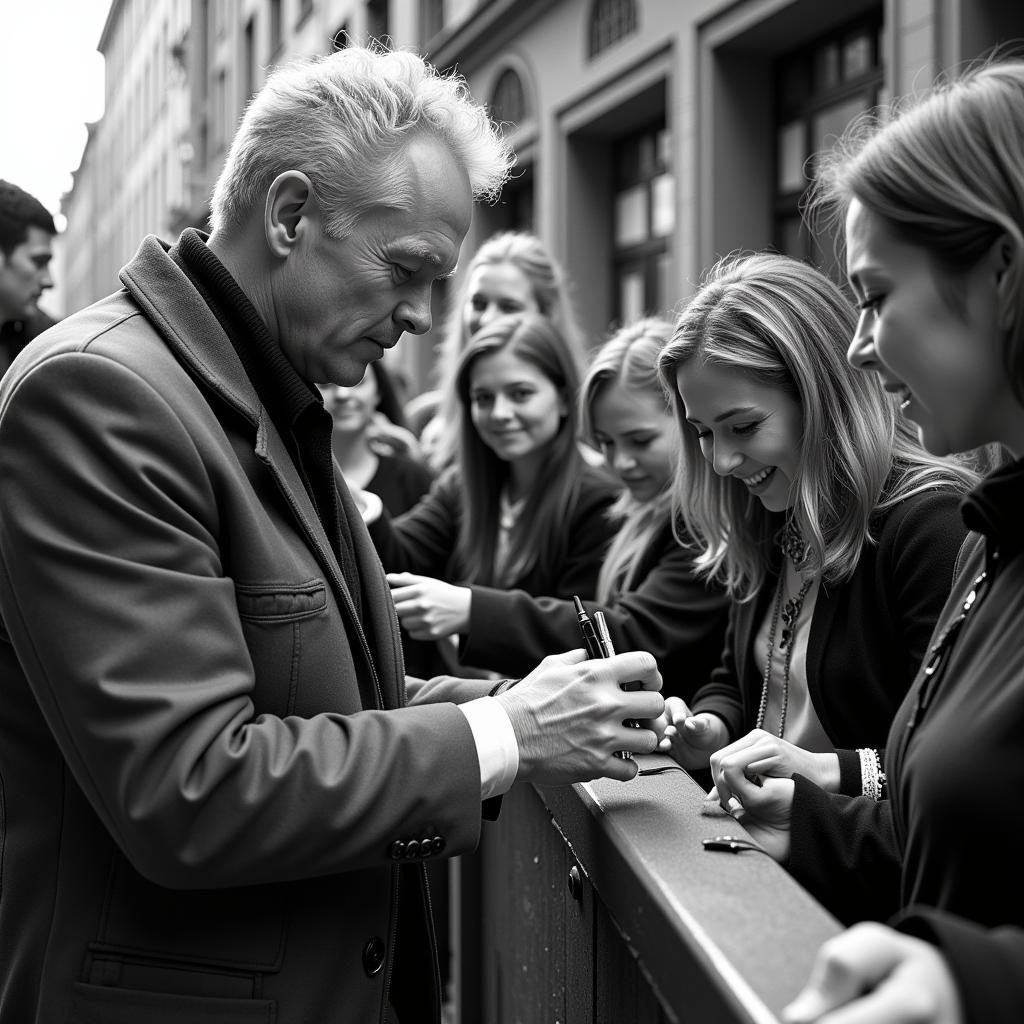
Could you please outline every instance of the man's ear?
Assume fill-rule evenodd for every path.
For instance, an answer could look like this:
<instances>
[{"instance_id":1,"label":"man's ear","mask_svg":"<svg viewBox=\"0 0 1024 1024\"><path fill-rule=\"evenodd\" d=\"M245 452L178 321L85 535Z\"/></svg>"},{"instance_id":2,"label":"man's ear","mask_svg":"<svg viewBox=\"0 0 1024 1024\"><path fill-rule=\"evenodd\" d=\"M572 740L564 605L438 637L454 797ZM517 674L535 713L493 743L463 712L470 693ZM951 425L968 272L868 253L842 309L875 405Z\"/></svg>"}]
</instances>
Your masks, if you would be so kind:
<instances>
[{"instance_id":1,"label":"man's ear","mask_svg":"<svg viewBox=\"0 0 1024 1024\"><path fill-rule=\"evenodd\" d=\"M273 254L279 257L287 257L305 232L312 217L317 215L318 209L312 185L307 175L298 170L290 170L279 173L268 189L265 211L265 232L268 244Z\"/></svg>"}]
</instances>

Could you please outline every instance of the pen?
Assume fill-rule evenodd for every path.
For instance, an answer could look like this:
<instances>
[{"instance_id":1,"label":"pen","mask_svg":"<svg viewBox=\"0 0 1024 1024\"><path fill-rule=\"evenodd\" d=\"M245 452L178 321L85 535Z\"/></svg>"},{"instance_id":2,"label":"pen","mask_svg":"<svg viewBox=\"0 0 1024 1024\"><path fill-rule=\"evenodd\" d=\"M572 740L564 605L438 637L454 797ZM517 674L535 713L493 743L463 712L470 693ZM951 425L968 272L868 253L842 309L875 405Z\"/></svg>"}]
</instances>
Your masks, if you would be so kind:
<instances>
[{"instance_id":1,"label":"pen","mask_svg":"<svg viewBox=\"0 0 1024 1024\"><path fill-rule=\"evenodd\" d=\"M612 657L615 653L614 647L603 611L598 610L594 614L594 622L596 623L598 640L603 657ZM635 728L640 728L640 722L634 719L627 719L624 724L628 727ZM630 751L617 751L616 756L625 759L631 758ZM623 686L624 690L628 684Z\"/></svg>"},{"instance_id":2,"label":"pen","mask_svg":"<svg viewBox=\"0 0 1024 1024\"><path fill-rule=\"evenodd\" d=\"M579 597L574 595L573 599L580 627L589 657L595 659L606 657L601 645L593 623L586 611Z\"/></svg>"}]
</instances>

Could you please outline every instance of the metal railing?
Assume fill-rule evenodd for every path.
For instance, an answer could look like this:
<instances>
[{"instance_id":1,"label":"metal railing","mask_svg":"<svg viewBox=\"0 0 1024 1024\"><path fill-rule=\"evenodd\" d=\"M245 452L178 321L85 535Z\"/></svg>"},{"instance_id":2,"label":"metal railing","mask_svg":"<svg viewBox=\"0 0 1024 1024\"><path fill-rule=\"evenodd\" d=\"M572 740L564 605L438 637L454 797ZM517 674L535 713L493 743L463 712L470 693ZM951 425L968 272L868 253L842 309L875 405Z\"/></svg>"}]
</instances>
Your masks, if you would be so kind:
<instances>
[{"instance_id":1,"label":"metal railing","mask_svg":"<svg viewBox=\"0 0 1024 1024\"><path fill-rule=\"evenodd\" d=\"M707 851L700 840L722 834L747 835L732 818L702 813L704 792L688 774L676 771L623 784L604 780L572 787L548 789L518 786L505 796L499 820L485 825L480 851L459 861L455 922L454 1017L458 1024L734 1024L775 1024L779 1012L801 989L820 943L840 930L839 924L775 862L759 851ZM645 767L670 762L665 757L640 758Z\"/></svg>"}]
</instances>

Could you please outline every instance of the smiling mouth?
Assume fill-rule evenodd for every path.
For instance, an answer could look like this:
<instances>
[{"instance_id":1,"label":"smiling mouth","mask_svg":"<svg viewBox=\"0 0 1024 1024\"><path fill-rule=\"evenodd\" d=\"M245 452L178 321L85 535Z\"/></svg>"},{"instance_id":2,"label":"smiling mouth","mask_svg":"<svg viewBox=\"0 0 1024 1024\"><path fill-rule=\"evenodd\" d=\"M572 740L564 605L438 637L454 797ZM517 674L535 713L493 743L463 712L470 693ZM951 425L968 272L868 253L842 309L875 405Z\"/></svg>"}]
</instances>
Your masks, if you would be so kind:
<instances>
[{"instance_id":1,"label":"smiling mouth","mask_svg":"<svg viewBox=\"0 0 1024 1024\"><path fill-rule=\"evenodd\" d=\"M757 487L771 476L775 471L777 467L770 467L760 471L749 477L741 478L742 482L749 488Z\"/></svg>"}]
</instances>

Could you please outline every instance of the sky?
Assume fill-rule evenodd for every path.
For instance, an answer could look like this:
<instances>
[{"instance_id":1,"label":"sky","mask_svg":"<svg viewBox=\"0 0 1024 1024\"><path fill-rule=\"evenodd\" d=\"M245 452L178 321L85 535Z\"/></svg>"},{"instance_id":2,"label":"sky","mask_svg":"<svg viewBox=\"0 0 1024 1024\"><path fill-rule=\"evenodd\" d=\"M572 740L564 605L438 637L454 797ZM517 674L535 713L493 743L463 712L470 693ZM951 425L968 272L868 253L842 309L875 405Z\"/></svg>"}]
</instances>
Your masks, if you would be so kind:
<instances>
[{"instance_id":1,"label":"sky","mask_svg":"<svg viewBox=\"0 0 1024 1024\"><path fill-rule=\"evenodd\" d=\"M103 112L103 57L95 50L112 0L0 0L0 178L13 182L37 197L55 216L59 213L61 196L72 187L72 172L79 166L87 135L85 124L99 119Z\"/></svg>"}]
</instances>

